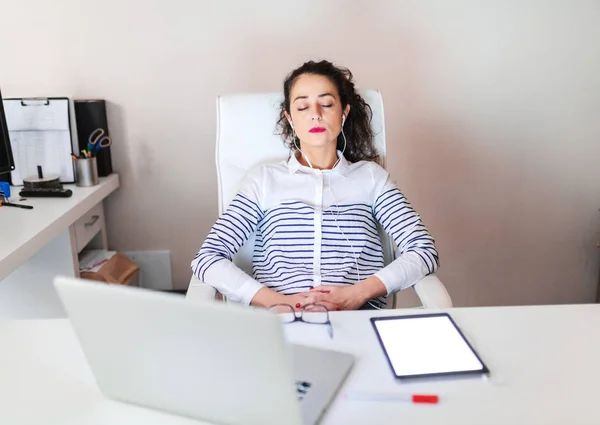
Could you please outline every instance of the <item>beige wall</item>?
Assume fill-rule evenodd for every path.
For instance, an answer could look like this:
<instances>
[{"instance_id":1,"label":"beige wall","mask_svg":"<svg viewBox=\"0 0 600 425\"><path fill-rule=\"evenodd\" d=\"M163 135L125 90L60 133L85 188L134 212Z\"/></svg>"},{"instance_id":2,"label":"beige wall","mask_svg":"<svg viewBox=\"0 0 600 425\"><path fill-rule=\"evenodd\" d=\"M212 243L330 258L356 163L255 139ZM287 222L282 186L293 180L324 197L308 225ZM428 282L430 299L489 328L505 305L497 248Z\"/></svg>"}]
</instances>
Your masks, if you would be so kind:
<instances>
[{"instance_id":1,"label":"beige wall","mask_svg":"<svg viewBox=\"0 0 600 425\"><path fill-rule=\"evenodd\" d=\"M213 160L215 131L215 97L220 93L279 90L284 74L308 58L327 58L351 68L360 86L381 89L386 105L390 171L422 215L437 240L443 265L439 274L458 305L589 302L594 299L599 264L596 248L600 195L600 3L591 1L381 1L337 0L274 1L112 0L0 0L0 82L5 96L69 95L79 98L107 98L114 143L114 164L122 178L122 189L107 203L111 245L122 250L171 249L176 287L186 287L190 261L216 217L216 184ZM133 215L137 220L126 223L123 217Z\"/></svg>"}]
</instances>

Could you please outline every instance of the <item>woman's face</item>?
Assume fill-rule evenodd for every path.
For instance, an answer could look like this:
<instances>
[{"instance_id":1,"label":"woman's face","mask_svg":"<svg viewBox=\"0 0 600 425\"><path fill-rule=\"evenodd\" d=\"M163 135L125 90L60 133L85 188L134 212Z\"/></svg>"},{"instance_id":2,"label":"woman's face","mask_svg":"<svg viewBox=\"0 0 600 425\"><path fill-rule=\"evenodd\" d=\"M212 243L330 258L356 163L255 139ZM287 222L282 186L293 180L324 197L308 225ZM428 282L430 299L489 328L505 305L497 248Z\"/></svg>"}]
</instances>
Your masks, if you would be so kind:
<instances>
[{"instance_id":1,"label":"woman's face","mask_svg":"<svg viewBox=\"0 0 600 425\"><path fill-rule=\"evenodd\" d=\"M342 127L342 115L349 112L349 104L343 112L342 106L337 88L327 77L313 74L302 74L294 83L290 92L290 113L285 116L293 123L293 127L302 144L302 148L321 148L331 144L335 146Z\"/></svg>"}]
</instances>

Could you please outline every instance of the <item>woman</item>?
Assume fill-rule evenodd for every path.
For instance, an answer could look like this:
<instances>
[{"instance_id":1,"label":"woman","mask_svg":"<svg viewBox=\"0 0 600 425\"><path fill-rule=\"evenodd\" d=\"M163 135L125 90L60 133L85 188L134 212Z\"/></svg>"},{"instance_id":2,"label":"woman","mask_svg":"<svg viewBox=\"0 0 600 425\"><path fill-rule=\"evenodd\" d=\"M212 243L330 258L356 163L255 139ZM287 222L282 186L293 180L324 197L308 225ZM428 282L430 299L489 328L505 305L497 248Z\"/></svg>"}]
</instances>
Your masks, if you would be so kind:
<instances>
[{"instance_id":1,"label":"woman","mask_svg":"<svg viewBox=\"0 0 600 425\"><path fill-rule=\"evenodd\" d=\"M284 81L284 98L278 123L284 140L291 150L290 159L281 163L257 167L244 180L238 194L215 224L192 263L194 275L214 287L232 301L263 307L286 303L298 309L315 302L322 303L331 310L347 310L382 307L385 302L384 296L413 285L428 274L434 273L438 266L438 256L434 242L416 213L382 167L378 165L371 125L371 109L355 89L351 72L326 61L316 62L310 61L295 70ZM247 275L230 261L250 235L256 231L256 243L253 258L253 278ZM377 230L378 221L399 247L400 255L386 267Z\"/></svg>"}]
</instances>

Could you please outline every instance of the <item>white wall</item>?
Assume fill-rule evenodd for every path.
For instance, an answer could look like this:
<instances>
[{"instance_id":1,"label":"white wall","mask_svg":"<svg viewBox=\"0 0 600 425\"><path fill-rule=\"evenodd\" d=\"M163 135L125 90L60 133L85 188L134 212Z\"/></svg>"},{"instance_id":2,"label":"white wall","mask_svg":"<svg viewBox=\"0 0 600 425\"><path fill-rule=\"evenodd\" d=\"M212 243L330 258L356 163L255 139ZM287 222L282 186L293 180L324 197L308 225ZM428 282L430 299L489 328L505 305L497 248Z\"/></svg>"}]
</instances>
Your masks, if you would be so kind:
<instances>
[{"instance_id":1,"label":"white wall","mask_svg":"<svg viewBox=\"0 0 600 425\"><path fill-rule=\"evenodd\" d=\"M302 2L277 1L109 0L0 0L0 82L5 96L71 95L77 98L103 98L108 99L115 168L122 175L122 189L108 202L109 243L119 250L171 249L176 287L186 287L190 261L216 217L216 185L214 164L215 98L220 93L279 90L285 74L307 59L327 58L350 67L361 87L379 88L383 92L386 108L390 171L421 214L437 240L442 262L440 273L457 305L589 302L594 299L598 272L597 239L600 197L600 76L600 3L593 1L553 1L511 0L503 2L464 0L451 2L423 1L306 0ZM137 218L127 223L123 217L133 215Z\"/></svg>"}]
</instances>

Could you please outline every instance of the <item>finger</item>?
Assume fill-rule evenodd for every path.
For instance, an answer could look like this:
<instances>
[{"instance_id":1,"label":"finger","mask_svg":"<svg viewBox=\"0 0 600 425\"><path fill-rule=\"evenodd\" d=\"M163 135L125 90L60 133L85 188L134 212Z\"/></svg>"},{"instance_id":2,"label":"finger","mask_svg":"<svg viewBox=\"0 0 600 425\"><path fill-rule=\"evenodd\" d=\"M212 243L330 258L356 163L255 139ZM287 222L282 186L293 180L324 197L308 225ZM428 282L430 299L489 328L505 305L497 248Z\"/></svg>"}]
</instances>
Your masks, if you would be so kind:
<instances>
[{"instance_id":1,"label":"finger","mask_svg":"<svg viewBox=\"0 0 600 425\"><path fill-rule=\"evenodd\" d=\"M312 289L321 292L331 292L331 291L336 289L337 287L334 285L320 285L315 287Z\"/></svg>"},{"instance_id":2,"label":"finger","mask_svg":"<svg viewBox=\"0 0 600 425\"><path fill-rule=\"evenodd\" d=\"M293 306L296 311L298 311L304 306L306 298L308 297L308 293L296 293L298 294L290 295L288 296L287 300L289 300L286 304Z\"/></svg>"},{"instance_id":3,"label":"finger","mask_svg":"<svg viewBox=\"0 0 600 425\"><path fill-rule=\"evenodd\" d=\"M307 305L314 304L316 302L314 298L311 296L310 296L301 301L302 308L303 307Z\"/></svg>"},{"instance_id":4,"label":"finger","mask_svg":"<svg viewBox=\"0 0 600 425\"><path fill-rule=\"evenodd\" d=\"M314 288L311 288L310 291L313 292L330 293L330 291L322 289L318 287Z\"/></svg>"},{"instance_id":5,"label":"finger","mask_svg":"<svg viewBox=\"0 0 600 425\"><path fill-rule=\"evenodd\" d=\"M329 294L327 293L317 292L315 291L310 294L304 301L304 305L308 305L308 304L324 302L332 302L329 298Z\"/></svg>"}]
</instances>

